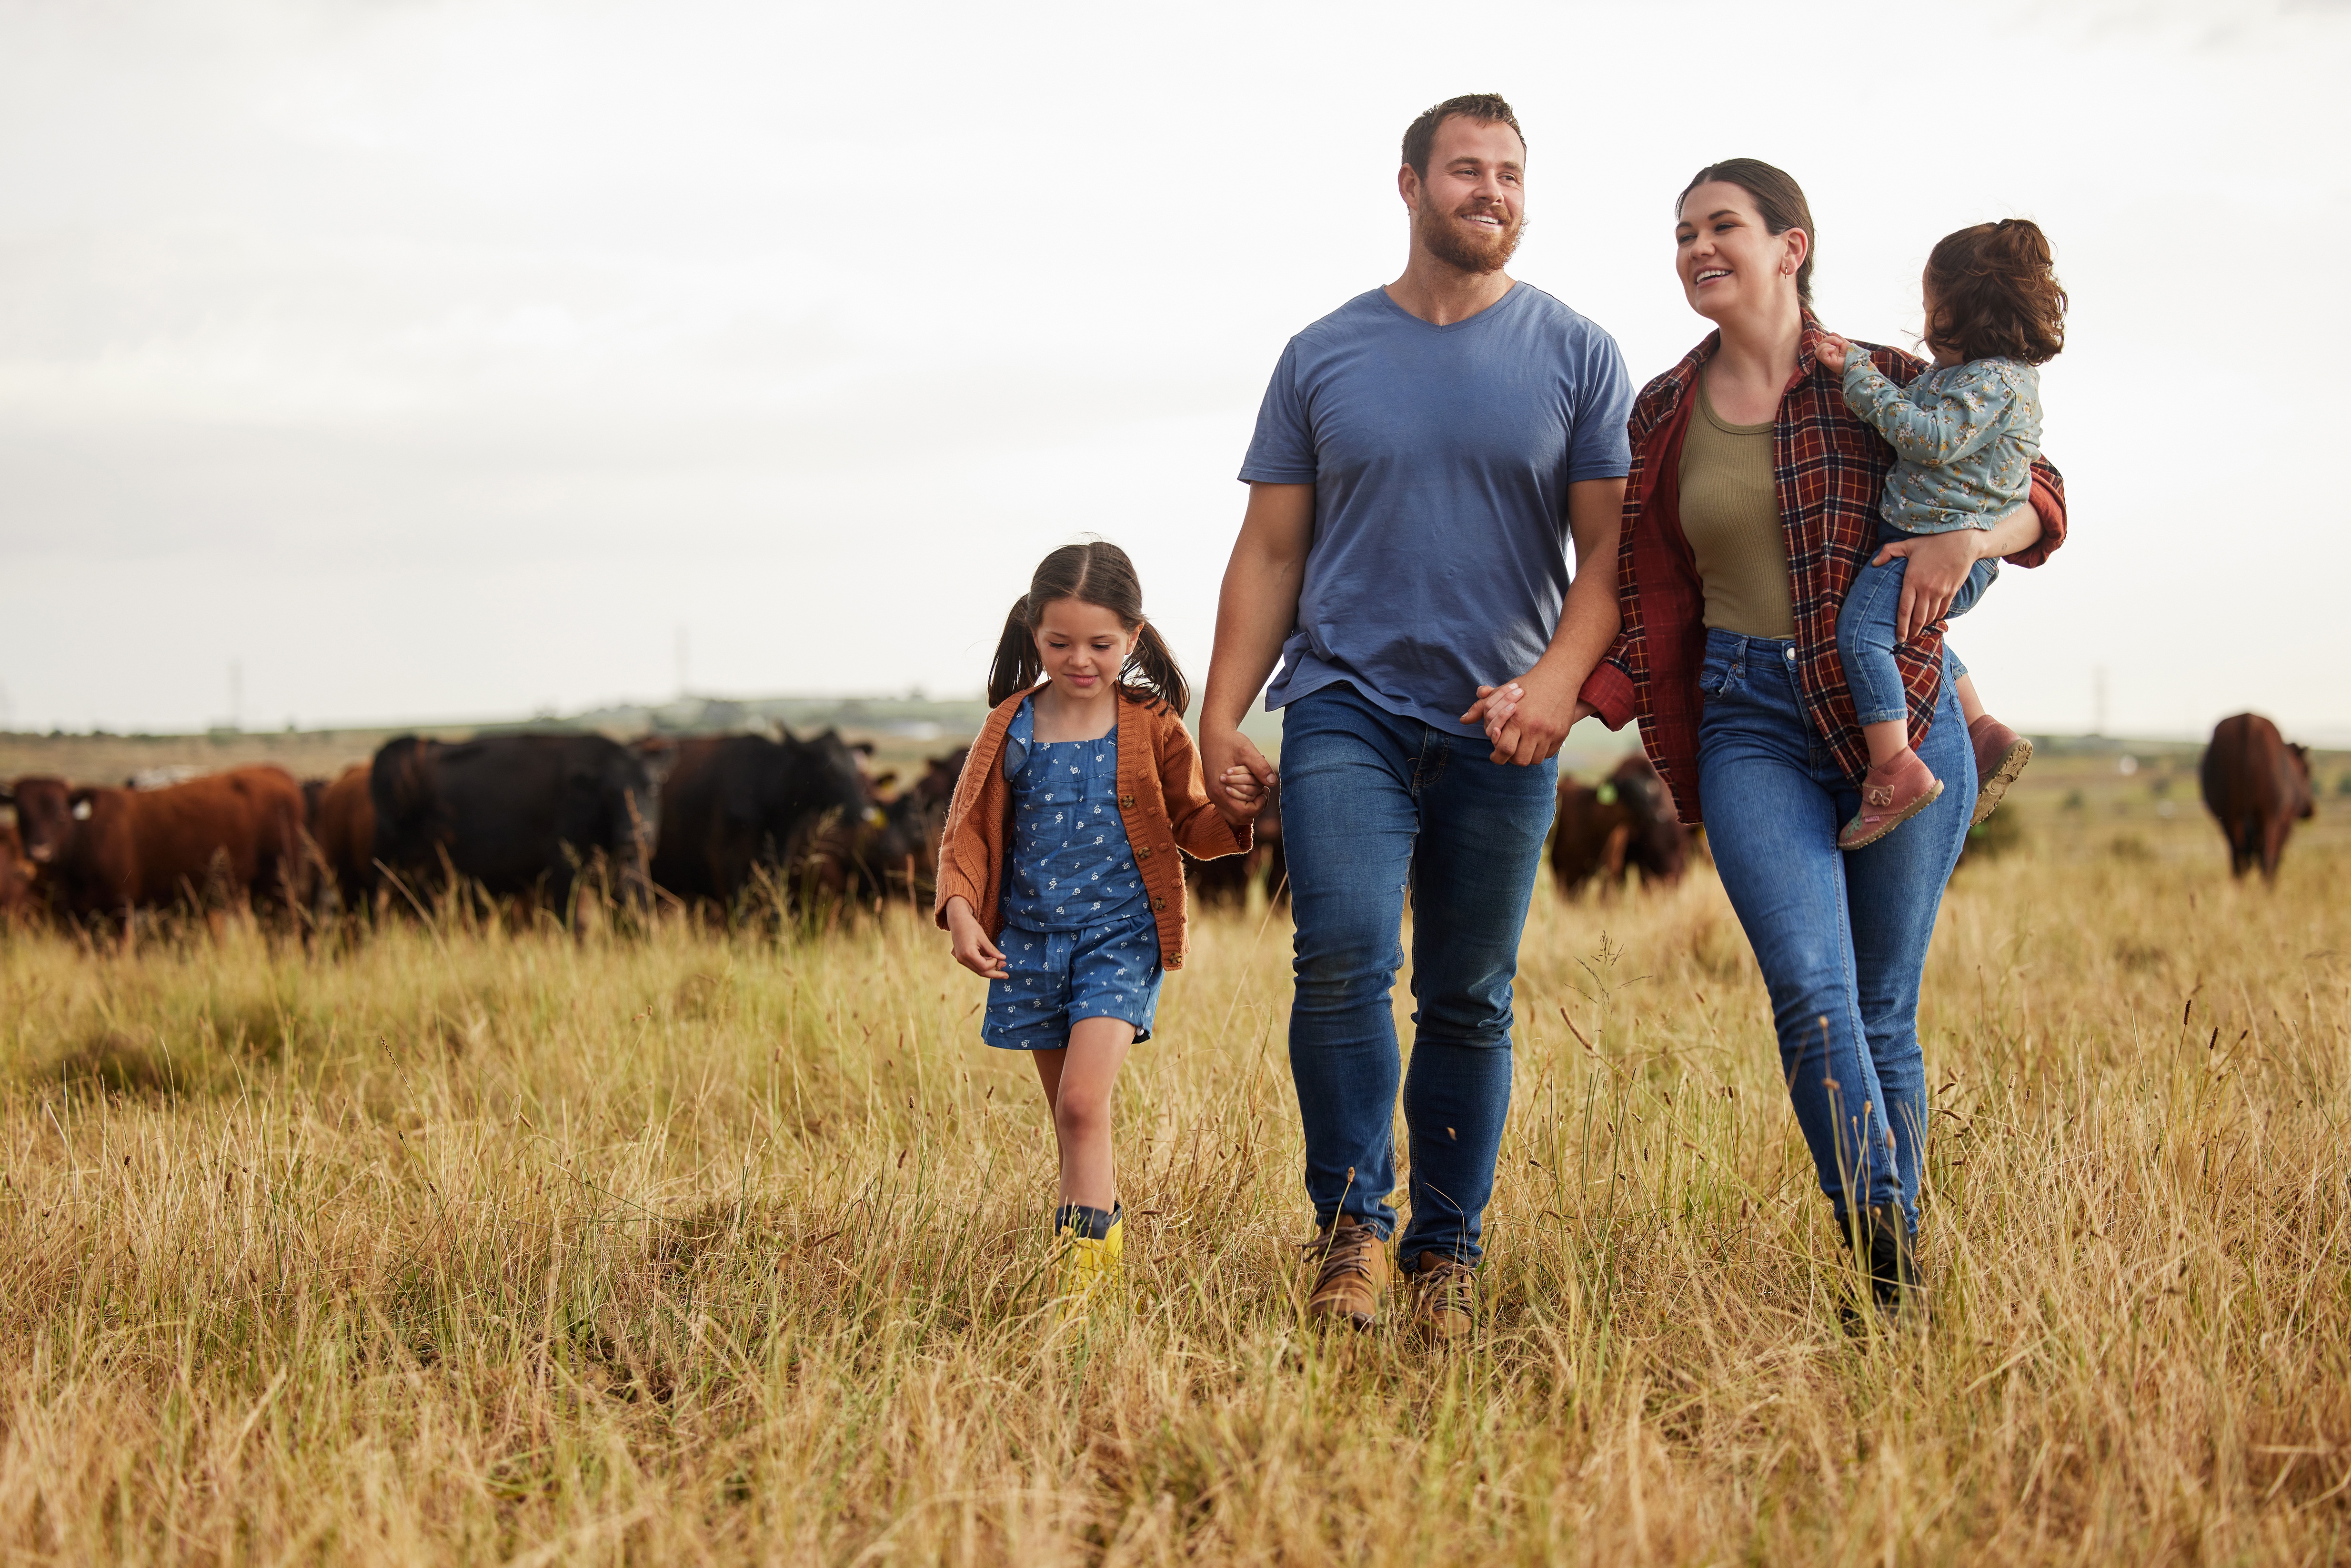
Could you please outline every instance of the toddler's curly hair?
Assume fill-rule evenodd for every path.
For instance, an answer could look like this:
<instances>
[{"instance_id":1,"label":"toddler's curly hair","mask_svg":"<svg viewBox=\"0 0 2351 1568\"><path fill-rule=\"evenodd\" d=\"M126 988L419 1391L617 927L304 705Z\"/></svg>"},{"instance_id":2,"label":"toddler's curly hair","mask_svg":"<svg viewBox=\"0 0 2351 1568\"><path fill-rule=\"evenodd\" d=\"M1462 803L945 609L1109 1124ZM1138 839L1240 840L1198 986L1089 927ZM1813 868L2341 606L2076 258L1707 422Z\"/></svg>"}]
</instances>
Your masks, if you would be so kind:
<instances>
[{"instance_id":1,"label":"toddler's curly hair","mask_svg":"<svg viewBox=\"0 0 2351 1568\"><path fill-rule=\"evenodd\" d=\"M1959 230L1938 242L1927 260L1926 281L1933 306L1925 328L1928 344L1948 346L1967 361L1999 356L2038 366L2063 352L2068 296L2053 272L2053 257L2046 234L2029 219L2004 219Z\"/></svg>"}]
</instances>

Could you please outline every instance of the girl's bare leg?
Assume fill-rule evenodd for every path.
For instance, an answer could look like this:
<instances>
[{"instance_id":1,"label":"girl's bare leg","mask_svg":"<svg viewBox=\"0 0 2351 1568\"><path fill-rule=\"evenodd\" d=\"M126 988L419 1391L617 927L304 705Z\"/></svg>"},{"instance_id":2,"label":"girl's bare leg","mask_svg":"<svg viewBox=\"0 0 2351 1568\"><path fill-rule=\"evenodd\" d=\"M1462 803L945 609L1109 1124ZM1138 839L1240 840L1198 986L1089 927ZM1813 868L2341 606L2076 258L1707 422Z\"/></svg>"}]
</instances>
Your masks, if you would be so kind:
<instances>
[{"instance_id":1,"label":"girl's bare leg","mask_svg":"<svg viewBox=\"0 0 2351 1568\"><path fill-rule=\"evenodd\" d=\"M1053 1117L1060 1155L1061 1200L1107 1210L1114 1205L1117 1193L1112 1140L1112 1098L1117 1075L1134 1042L1134 1026L1122 1020L1097 1017L1081 1020L1073 1025L1067 1048L1031 1053Z\"/></svg>"},{"instance_id":2,"label":"girl's bare leg","mask_svg":"<svg viewBox=\"0 0 2351 1568\"><path fill-rule=\"evenodd\" d=\"M1986 710L1978 694L1970 675L1961 674L1955 683L1955 691L1962 709L1964 721L1970 725L1985 714Z\"/></svg>"}]
</instances>

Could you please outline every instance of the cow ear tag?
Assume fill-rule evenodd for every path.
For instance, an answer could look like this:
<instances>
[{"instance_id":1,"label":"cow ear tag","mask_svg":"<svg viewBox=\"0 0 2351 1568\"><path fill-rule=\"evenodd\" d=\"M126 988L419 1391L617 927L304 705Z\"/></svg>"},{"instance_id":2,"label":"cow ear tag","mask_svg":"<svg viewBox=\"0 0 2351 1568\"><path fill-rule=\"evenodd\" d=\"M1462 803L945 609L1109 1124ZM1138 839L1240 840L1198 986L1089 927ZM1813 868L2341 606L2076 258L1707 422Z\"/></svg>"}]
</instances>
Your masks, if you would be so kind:
<instances>
[{"instance_id":1,"label":"cow ear tag","mask_svg":"<svg viewBox=\"0 0 2351 1568\"><path fill-rule=\"evenodd\" d=\"M1602 805L1614 805L1618 799L1618 791L1613 782L1604 782L1597 788L1597 802Z\"/></svg>"}]
</instances>

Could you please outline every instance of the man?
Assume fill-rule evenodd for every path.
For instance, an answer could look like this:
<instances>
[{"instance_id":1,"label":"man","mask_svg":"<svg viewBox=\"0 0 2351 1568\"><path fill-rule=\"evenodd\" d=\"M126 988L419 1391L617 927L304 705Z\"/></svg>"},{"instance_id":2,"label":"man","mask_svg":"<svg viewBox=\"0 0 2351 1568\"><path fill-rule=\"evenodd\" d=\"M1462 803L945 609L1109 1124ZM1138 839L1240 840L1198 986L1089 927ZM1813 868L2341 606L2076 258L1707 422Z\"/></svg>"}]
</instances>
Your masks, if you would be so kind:
<instances>
[{"instance_id":1,"label":"man","mask_svg":"<svg viewBox=\"0 0 2351 1568\"><path fill-rule=\"evenodd\" d=\"M1421 1327L1441 1344L1472 1328L1480 1231L1509 1103L1515 954L1554 804L1557 748L1577 717L1581 684L1616 634L1615 562L1632 391L1614 340L1562 303L1503 272L1524 226L1525 143L1506 101L1478 94L1432 107L1406 130L1397 186L1412 224L1405 270L1291 338L1274 372L1241 475L1251 493L1225 577L1199 735L1212 791L1273 782L1274 771L1238 725L1280 657L1266 701L1283 710L1282 811L1296 932L1290 1051L1306 1137L1306 1183L1320 1230L1309 1314L1364 1328L1374 1321L1387 1279L1395 1175L1391 1128L1400 1077L1408 1134L1410 1221L1395 1249ZM1415 1044L1404 1075L1390 1002L1407 892L1414 909ZM1515 680L1520 705L1496 741L1485 737L1481 691ZM1571 582L1563 545L1571 535L1579 567Z\"/></svg>"}]
</instances>

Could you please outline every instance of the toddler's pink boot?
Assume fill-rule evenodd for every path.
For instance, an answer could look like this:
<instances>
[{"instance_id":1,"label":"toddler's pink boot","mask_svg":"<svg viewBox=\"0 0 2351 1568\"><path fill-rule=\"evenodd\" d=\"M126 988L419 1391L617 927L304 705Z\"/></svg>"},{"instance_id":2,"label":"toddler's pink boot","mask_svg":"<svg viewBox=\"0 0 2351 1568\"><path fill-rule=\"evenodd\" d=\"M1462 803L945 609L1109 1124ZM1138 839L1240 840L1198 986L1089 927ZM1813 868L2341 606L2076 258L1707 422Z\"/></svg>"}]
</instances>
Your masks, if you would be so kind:
<instances>
[{"instance_id":1,"label":"toddler's pink boot","mask_svg":"<svg viewBox=\"0 0 2351 1568\"><path fill-rule=\"evenodd\" d=\"M1838 836L1838 848L1850 851L1873 844L1935 802L1945 787L1912 749L1906 747L1897 756L1884 763L1872 763L1862 783L1862 808L1844 826Z\"/></svg>"},{"instance_id":2,"label":"toddler's pink boot","mask_svg":"<svg viewBox=\"0 0 2351 1568\"><path fill-rule=\"evenodd\" d=\"M1994 811L2004 795L2034 754L2032 742L1986 713L1969 725L1969 734L1975 755L1980 784L1970 826L1982 824Z\"/></svg>"}]
</instances>

